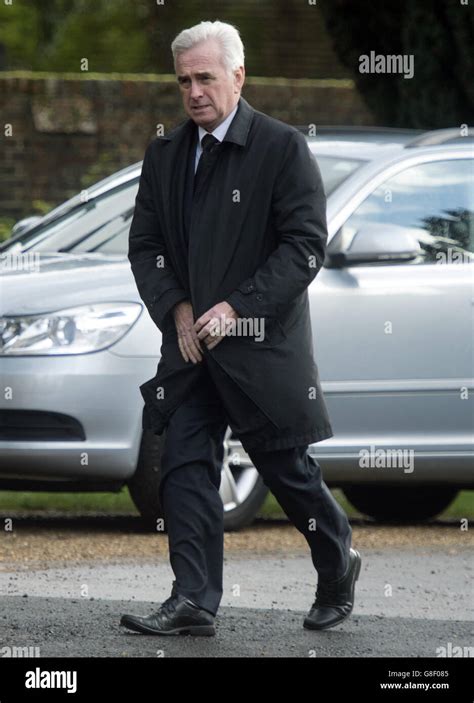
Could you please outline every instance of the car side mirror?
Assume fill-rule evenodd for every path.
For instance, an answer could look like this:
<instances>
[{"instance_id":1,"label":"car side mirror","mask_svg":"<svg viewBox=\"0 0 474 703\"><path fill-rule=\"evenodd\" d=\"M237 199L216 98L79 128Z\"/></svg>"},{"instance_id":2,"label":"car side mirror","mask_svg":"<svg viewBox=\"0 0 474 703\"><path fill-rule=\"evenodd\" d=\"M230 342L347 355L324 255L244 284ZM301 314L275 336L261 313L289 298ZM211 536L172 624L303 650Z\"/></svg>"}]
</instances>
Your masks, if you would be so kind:
<instances>
[{"instance_id":1,"label":"car side mirror","mask_svg":"<svg viewBox=\"0 0 474 703\"><path fill-rule=\"evenodd\" d=\"M331 242L327 249L325 263L328 268L338 268L351 265L370 263L402 262L412 260L420 256L422 251L417 234L427 236L423 229L403 227L398 225L371 223L364 223L359 229L350 231L346 226L342 227Z\"/></svg>"}]
</instances>

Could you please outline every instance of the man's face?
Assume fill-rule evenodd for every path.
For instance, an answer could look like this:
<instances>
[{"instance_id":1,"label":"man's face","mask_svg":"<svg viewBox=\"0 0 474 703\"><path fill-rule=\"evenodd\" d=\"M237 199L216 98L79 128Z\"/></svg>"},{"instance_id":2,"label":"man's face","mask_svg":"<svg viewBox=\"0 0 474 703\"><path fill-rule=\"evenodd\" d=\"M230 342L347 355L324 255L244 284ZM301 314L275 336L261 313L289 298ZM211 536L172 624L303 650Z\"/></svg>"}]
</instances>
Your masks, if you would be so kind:
<instances>
[{"instance_id":1,"label":"man's face","mask_svg":"<svg viewBox=\"0 0 474 703\"><path fill-rule=\"evenodd\" d=\"M220 46L215 40L208 40L180 54L176 60L176 72L185 111L196 124L211 132L219 125L232 110L238 101L245 76L245 68L241 66L230 75L225 70L220 57Z\"/></svg>"}]
</instances>

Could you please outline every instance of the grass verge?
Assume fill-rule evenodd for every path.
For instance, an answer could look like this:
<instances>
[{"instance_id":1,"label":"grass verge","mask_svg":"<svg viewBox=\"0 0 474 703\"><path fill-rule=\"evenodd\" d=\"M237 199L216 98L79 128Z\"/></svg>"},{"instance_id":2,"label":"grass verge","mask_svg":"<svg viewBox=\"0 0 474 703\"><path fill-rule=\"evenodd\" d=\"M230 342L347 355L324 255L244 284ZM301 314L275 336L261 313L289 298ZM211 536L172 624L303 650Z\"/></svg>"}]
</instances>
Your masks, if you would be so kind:
<instances>
[{"instance_id":1,"label":"grass verge","mask_svg":"<svg viewBox=\"0 0 474 703\"><path fill-rule=\"evenodd\" d=\"M115 514L139 514L131 499L127 488L123 488L119 493L60 493L0 491L0 509L5 517L9 510L16 511L36 511L45 510L71 512L96 512ZM457 497L453 502L439 517L444 518L474 518L474 491L460 491ZM258 514L259 517L272 518L284 518L285 515L273 495L269 494ZM360 513L348 502L340 489L336 489L332 492L349 517L360 517Z\"/></svg>"}]
</instances>

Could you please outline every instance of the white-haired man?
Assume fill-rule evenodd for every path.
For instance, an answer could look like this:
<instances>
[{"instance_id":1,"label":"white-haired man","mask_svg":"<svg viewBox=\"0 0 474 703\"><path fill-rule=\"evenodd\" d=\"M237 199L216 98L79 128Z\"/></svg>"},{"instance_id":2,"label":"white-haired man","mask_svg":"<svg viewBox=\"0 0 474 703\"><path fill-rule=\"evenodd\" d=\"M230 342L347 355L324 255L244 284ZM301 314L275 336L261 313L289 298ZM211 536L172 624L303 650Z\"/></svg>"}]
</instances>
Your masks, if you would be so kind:
<instances>
[{"instance_id":1,"label":"white-haired man","mask_svg":"<svg viewBox=\"0 0 474 703\"><path fill-rule=\"evenodd\" d=\"M150 616L123 615L121 624L134 631L162 635L189 633L195 635L215 635L214 621L223 593L223 505L219 494L224 434L228 425L240 440L252 462L289 517L306 538L318 577L317 597L304 622L305 628L324 629L336 625L351 613L361 561L359 553L351 547L351 526L322 479L320 466L307 452L308 445L333 436L313 352L307 288L323 264L327 237L325 196L320 174L301 132L252 108L241 95L245 77L243 45L236 27L218 21L204 22L181 32L172 43L176 74L188 120L163 137L153 140L146 150L129 241L129 258L139 292L163 337L158 374L140 387L144 399L143 428L160 435L166 429L162 458L159 495L168 535L170 561L175 577L170 597ZM249 323L236 329L262 329L265 335L232 334L239 322Z\"/></svg>"}]
</instances>

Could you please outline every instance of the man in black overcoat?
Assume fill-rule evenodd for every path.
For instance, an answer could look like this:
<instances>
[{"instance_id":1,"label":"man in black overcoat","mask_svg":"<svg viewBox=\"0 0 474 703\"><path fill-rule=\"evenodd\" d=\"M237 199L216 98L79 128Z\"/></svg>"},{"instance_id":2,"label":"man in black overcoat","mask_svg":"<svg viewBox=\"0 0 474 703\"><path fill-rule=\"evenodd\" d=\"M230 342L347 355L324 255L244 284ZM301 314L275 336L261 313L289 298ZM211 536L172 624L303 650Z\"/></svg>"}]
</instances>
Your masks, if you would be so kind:
<instances>
[{"instance_id":1,"label":"man in black overcoat","mask_svg":"<svg viewBox=\"0 0 474 703\"><path fill-rule=\"evenodd\" d=\"M334 436L313 354L308 288L323 264L327 237L325 195L320 172L300 131L255 109L241 96L245 75L243 46L237 28L219 21L201 23L180 33L172 43L175 71L188 119L164 136L156 137L146 148L129 240L129 258L139 293L163 338L157 375L139 387L145 401L142 427L160 435L166 428L159 494L168 535L170 561L175 577L170 597L151 616L124 615L120 623L131 630L151 634L215 635L215 618L223 593L223 505L219 494L224 435L229 425L291 521L306 538L318 579L316 598L303 624L308 629L326 629L339 623L351 613L361 561L359 553L351 547L352 532L347 517L324 483L318 462L307 453L308 445Z\"/></svg>"}]
</instances>

